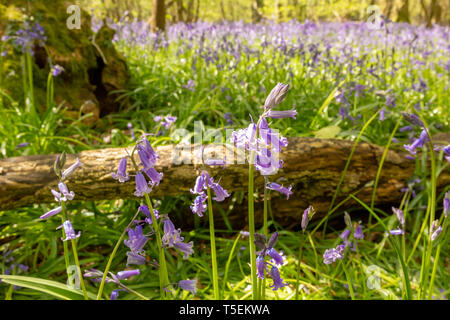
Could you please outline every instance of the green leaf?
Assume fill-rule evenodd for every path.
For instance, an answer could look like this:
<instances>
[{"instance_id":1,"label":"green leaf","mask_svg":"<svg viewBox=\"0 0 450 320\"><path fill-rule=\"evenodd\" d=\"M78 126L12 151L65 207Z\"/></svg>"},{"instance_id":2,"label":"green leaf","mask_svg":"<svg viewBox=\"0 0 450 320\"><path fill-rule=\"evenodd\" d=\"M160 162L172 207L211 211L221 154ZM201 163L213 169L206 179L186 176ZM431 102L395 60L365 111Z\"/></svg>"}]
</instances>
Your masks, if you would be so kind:
<instances>
[{"instance_id":1,"label":"green leaf","mask_svg":"<svg viewBox=\"0 0 450 320\"><path fill-rule=\"evenodd\" d=\"M57 298L65 300L82 300L84 299L82 291L80 290L73 289L66 285L55 281L31 277L12 275L5 275L1 274L0 279L4 282L13 285L19 286L35 290L45 293L49 294ZM95 295L88 293L88 297L95 300L96 299Z\"/></svg>"},{"instance_id":2,"label":"green leaf","mask_svg":"<svg viewBox=\"0 0 450 320\"><path fill-rule=\"evenodd\" d=\"M319 130L314 132L314 136L317 138L328 139L334 138L340 133L341 129L341 128L337 126L332 125L323 128Z\"/></svg>"}]
</instances>

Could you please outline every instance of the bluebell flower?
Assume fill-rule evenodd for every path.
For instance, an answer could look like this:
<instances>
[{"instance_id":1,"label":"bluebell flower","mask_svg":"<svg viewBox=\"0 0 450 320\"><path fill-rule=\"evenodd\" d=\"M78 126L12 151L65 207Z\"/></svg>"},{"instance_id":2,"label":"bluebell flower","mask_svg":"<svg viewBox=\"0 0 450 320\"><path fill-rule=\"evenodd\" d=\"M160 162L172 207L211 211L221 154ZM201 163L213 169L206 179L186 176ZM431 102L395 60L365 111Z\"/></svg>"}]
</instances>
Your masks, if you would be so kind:
<instances>
[{"instance_id":1,"label":"bluebell flower","mask_svg":"<svg viewBox=\"0 0 450 320\"><path fill-rule=\"evenodd\" d=\"M153 186L158 186L163 176L163 172L159 173L153 168L147 168L149 169L144 169L144 171L151 181Z\"/></svg>"},{"instance_id":2,"label":"bluebell flower","mask_svg":"<svg viewBox=\"0 0 450 320\"><path fill-rule=\"evenodd\" d=\"M80 167L82 166L82 164L79 158L77 158L75 163L73 164L64 171L63 172L61 176L61 180L65 180L66 179L72 174Z\"/></svg>"},{"instance_id":3,"label":"bluebell flower","mask_svg":"<svg viewBox=\"0 0 450 320\"><path fill-rule=\"evenodd\" d=\"M275 264L279 265L283 265L284 261L283 257L273 248L270 248L267 252L267 253L273 260Z\"/></svg>"},{"instance_id":4,"label":"bluebell flower","mask_svg":"<svg viewBox=\"0 0 450 320\"><path fill-rule=\"evenodd\" d=\"M256 260L257 272L257 276L262 279L264 279L264 272L266 268L266 263L263 255L259 255Z\"/></svg>"},{"instance_id":5,"label":"bluebell flower","mask_svg":"<svg viewBox=\"0 0 450 320\"><path fill-rule=\"evenodd\" d=\"M178 282L178 286L183 290L189 291L190 292L195 295L196 291L197 283L197 279L193 279L195 280L181 280Z\"/></svg>"},{"instance_id":6,"label":"bluebell flower","mask_svg":"<svg viewBox=\"0 0 450 320\"><path fill-rule=\"evenodd\" d=\"M315 213L315 211L311 204L304 212L302 216L301 227L303 231L303 233L306 229L308 224L312 217Z\"/></svg>"},{"instance_id":7,"label":"bluebell flower","mask_svg":"<svg viewBox=\"0 0 450 320\"><path fill-rule=\"evenodd\" d=\"M144 194L149 193L153 190L152 189L147 182L145 178L141 172L137 172L135 179L136 185L136 190L134 193L135 196L140 197L144 196Z\"/></svg>"},{"instance_id":8,"label":"bluebell flower","mask_svg":"<svg viewBox=\"0 0 450 320\"><path fill-rule=\"evenodd\" d=\"M358 224L355 229L354 234L354 238L359 240L364 238L364 235L362 230L362 226L359 224Z\"/></svg>"},{"instance_id":9,"label":"bluebell flower","mask_svg":"<svg viewBox=\"0 0 450 320\"><path fill-rule=\"evenodd\" d=\"M126 252L127 258L127 262L126 264L127 266L132 265L142 265L146 264L146 258L140 254L136 252L131 251L127 251L129 252Z\"/></svg>"},{"instance_id":10,"label":"bluebell flower","mask_svg":"<svg viewBox=\"0 0 450 320\"><path fill-rule=\"evenodd\" d=\"M127 181L129 180L129 176L126 171L127 169L127 157L123 157L125 158L122 158L119 164L118 170L116 174L112 172L111 174L114 179L117 180L122 183Z\"/></svg>"},{"instance_id":11,"label":"bluebell flower","mask_svg":"<svg viewBox=\"0 0 450 320\"><path fill-rule=\"evenodd\" d=\"M203 217L203 213L205 213L207 209L206 201L207 197L206 195L200 195L195 198L193 205L190 206L191 211L196 214L200 217Z\"/></svg>"},{"instance_id":12,"label":"bluebell flower","mask_svg":"<svg viewBox=\"0 0 450 320\"><path fill-rule=\"evenodd\" d=\"M175 227L173 223L172 223L170 219L166 218L164 221L164 234L162 238L162 242L164 246L172 247L177 243L181 243L184 239L181 235L181 229L175 229Z\"/></svg>"},{"instance_id":13,"label":"bluebell flower","mask_svg":"<svg viewBox=\"0 0 450 320\"><path fill-rule=\"evenodd\" d=\"M424 147L423 146L428 139L427 131L425 130L423 130L420 135L419 138L414 141L409 145L404 145L404 148L414 155L416 154L416 148L420 147Z\"/></svg>"},{"instance_id":14,"label":"bluebell flower","mask_svg":"<svg viewBox=\"0 0 450 320\"><path fill-rule=\"evenodd\" d=\"M62 211L62 207L60 206L57 207L51 210L44 214L45 215L40 216L40 219L45 219L57 214L61 212Z\"/></svg>"},{"instance_id":15,"label":"bluebell flower","mask_svg":"<svg viewBox=\"0 0 450 320\"><path fill-rule=\"evenodd\" d=\"M62 73L64 70L64 68L59 65L55 65L51 70L52 76L55 77Z\"/></svg>"},{"instance_id":16,"label":"bluebell flower","mask_svg":"<svg viewBox=\"0 0 450 320\"><path fill-rule=\"evenodd\" d=\"M78 232L78 234L75 234L75 232L71 223L69 220L67 220L63 222L63 225L58 227L57 229L61 228L62 227L64 228L65 236L66 234L66 239L61 238L61 240L65 241L70 240L74 240L79 237L80 237L81 233L81 231Z\"/></svg>"},{"instance_id":17,"label":"bluebell flower","mask_svg":"<svg viewBox=\"0 0 450 320\"><path fill-rule=\"evenodd\" d=\"M124 240L124 244L128 247L129 247L132 252L139 253L143 251L143 247L144 247L148 240L149 239L145 236L143 234L142 226L138 225L137 225L134 230L130 228L128 231L129 240Z\"/></svg>"},{"instance_id":18,"label":"bluebell flower","mask_svg":"<svg viewBox=\"0 0 450 320\"><path fill-rule=\"evenodd\" d=\"M267 190L268 189L277 191L286 195L287 197L288 200L289 198L289 196L292 195L292 186L290 186L287 188L276 183L272 182L266 185Z\"/></svg>"},{"instance_id":19,"label":"bluebell flower","mask_svg":"<svg viewBox=\"0 0 450 320\"><path fill-rule=\"evenodd\" d=\"M392 210L395 214L399 222L403 227L405 223L405 219L404 216L403 211L397 208L393 207L392 206Z\"/></svg>"},{"instance_id":20,"label":"bluebell flower","mask_svg":"<svg viewBox=\"0 0 450 320\"><path fill-rule=\"evenodd\" d=\"M284 287L288 285L287 284L283 282L283 280L280 275L280 273L277 267L273 266L272 265L270 272L270 274L273 280L273 284L269 286L274 289L271 290L275 291Z\"/></svg>"},{"instance_id":21,"label":"bluebell flower","mask_svg":"<svg viewBox=\"0 0 450 320\"><path fill-rule=\"evenodd\" d=\"M135 269L133 270L129 270L121 271L117 273L117 277L119 280L126 279L133 276L139 275L140 273L139 269Z\"/></svg>"},{"instance_id":22,"label":"bluebell flower","mask_svg":"<svg viewBox=\"0 0 450 320\"><path fill-rule=\"evenodd\" d=\"M183 242L176 242L174 245L175 248L179 250L184 254L183 259L185 260L189 258L194 252L193 248L192 250L193 244L193 242L191 241L187 243Z\"/></svg>"},{"instance_id":23,"label":"bluebell flower","mask_svg":"<svg viewBox=\"0 0 450 320\"><path fill-rule=\"evenodd\" d=\"M267 97L264 106L265 109L270 109L277 106L278 105L283 101L286 96L288 92L290 87L289 84L278 83L272 90L268 96Z\"/></svg>"},{"instance_id":24,"label":"bluebell flower","mask_svg":"<svg viewBox=\"0 0 450 320\"><path fill-rule=\"evenodd\" d=\"M324 260L323 259L324 264L330 264L334 262L339 259L343 259L344 257L344 251L346 246L341 244L342 245L338 245L336 248L328 249L326 250L323 256Z\"/></svg>"},{"instance_id":25,"label":"bluebell flower","mask_svg":"<svg viewBox=\"0 0 450 320\"><path fill-rule=\"evenodd\" d=\"M394 230L389 230L389 232L386 231L386 234L389 235L403 235L404 233L402 229L396 229Z\"/></svg>"},{"instance_id":26,"label":"bluebell flower","mask_svg":"<svg viewBox=\"0 0 450 320\"><path fill-rule=\"evenodd\" d=\"M291 118L296 119L297 111L294 109L290 110L280 111L270 110L269 110L267 114L267 117L272 118L286 118L290 117Z\"/></svg>"},{"instance_id":27,"label":"bluebell flower","mask_svg":"<svg viewBox=\"0 0 450 320\"><path fill-rule=\"evenodd\" d=\"M110 300L117 300L117 299L119 295L119 294L118 290L113 290L110 297Z\"/></svg>"}]
</instances>

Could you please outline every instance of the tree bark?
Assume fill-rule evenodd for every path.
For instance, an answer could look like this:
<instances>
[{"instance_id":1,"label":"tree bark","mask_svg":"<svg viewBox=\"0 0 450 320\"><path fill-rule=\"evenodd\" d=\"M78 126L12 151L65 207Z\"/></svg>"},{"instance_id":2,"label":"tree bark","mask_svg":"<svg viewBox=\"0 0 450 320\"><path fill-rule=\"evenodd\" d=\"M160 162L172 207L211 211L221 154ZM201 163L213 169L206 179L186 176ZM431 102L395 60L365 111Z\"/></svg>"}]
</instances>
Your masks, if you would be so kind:
<instances>
[{"instance_id":1,"label":"tree bark","mask_svg":"<svg viewBox=\"0 0 450 320\"><path fill-rule=\"evenodd\" d=\"M251 7L252 13L252 22L255 23L259 23L262 19L263 15L262 17L261 11L263 6L263 1L261 0L253 0L252 3Z\"/></svg>"},{"instance_id":2,"label":"tree bark","mask_svg":"<svg viewBox=\"0 0 450 320\"><path fill-rule=\"evenodd\" d=\"M275 176L269 176L269 180L286 186L293 185L293 193L289 200L272 190L272 203L273 211L278 223L289 225L298 220L302 211L310 204L314 205L319 217L326 213L354 143L346 140L303 138L290 138L288 147L284 149L280 158L285 162L283 167ZM11 158L0 160L0 211L38 203L55 202L50 189L57 189L57 179L53 171L53 165L56 155L36 155ZM164 174L162 182L151 193L152 197L170 196L188 194L201 170L207 170L228 191L241 191L246 192L248 183L248 164L227 165L226 168L206 166L202 164L176 164L173 159L196 159L190 157L200 149L189 145L183 150L180 146L169 145L155 147L160 156L155 168ZM106 149L83 151L76 155L67 155L67 167L72 164L78 156L84 165L73 173L66 182L70 190L74 191L76 195L74 200L93 201L108 199L139 199L133 196L135 185L133 178L125 183L119 183L111 177L111 173L116 171L121 158L127 155L126 150L121 148ZM371 203L372 187L384 149L378 146L366 143L359 143L356 149L340 189L336 204L350 194L361 189L357 196L366 203ZM375 205L398 204L403 194L400 190L414 172L414 162L405 158L405 153L389 150L380 175ZM245 208L245 200L242 205L234 205L235 209L228 217L235 226L245 225L245 219L242 213ZM439 176L438 185L443 186L450 184L450 173L447 169ZM257 193L263 193L264 178L257 173L255 183ZM259 208L262 204L262 197L257 198L257 222L262 219ZM211 150L217 154L225 151L221 146L207 148L207 156ZM230 205L233 197L229 197L225 202L218 204L226 208ZM128 160L128 172L131 178L135 173ZM348 202L343 208L355 205L355 202ZM227 151L233 150L229 145Z\"/></svg>"},{"instance_id":3,"label":"tree bark","mask_svg":"<svg viewBox=\"0 0 450 320\"><path fill-rule=\"evenodd\" d=\"M403 4L399 10L398 13L398 22L405 22L409 23L411 22L410 18L409 5L409 0L404 0Z\"/></svg>"},{"instance_id":4,"label":"tree bark","mask_svg":"<svg viewBox=\"0 0 450 320\"><path fill-rule=\"evenodd\" d=\"M165 2L164 0L153 0L153 4L151 22L151 28L153 32L160 31L164 31L165 29L165 17L166 13Z\"/></svg>"}]
</instances>

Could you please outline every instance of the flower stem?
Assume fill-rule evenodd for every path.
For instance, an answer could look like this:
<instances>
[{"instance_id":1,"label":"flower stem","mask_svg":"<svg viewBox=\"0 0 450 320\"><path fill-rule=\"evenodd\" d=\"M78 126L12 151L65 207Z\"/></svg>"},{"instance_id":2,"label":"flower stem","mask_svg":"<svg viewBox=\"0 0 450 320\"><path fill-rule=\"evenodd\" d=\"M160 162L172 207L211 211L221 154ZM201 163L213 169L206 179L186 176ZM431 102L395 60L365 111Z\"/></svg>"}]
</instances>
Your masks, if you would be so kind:
<instances>
[{"instance_id":1,"label":"flower stem","mask_svg":"<svg viewBox=\"0 0 450 320\"><path fill-rule=\"evenodd\" d=\"M301 233L299 248L298 257L297 271L296 278L296 286L295 300L298 300L299 292L299 283L301 264L303 250L304 236L304 232Z\"/></svg>"},{"instance_id":2,"label":"flower stem","mask_svg":"<svg viewBox=\"0 0 450 320\"><path fill-rule=\"evenodd\" d=\"M165 289L169 284L167 269L164 249L162 245L161 235L158 223L156 219L154 211L148 194L145 194L145 198L146 202L151 214L153 223L152 225L155 231L159 253L159 269L160 291L161 298L163 301L166 297L166 293Z\"/></svg>"},{"instance_id":3,"label":"flower stem","mask_svg":"<svg viewBox=\"0 0 450 320\"><path fill-rule=\"evenodd\" d=\"M249 234L249 246L250 250L251 270L252 292L252 296L253 300L259 300L258 294L256 266L256 250L254 242L255 237L254 210L254 167L255 151L251 151L249 162L249 172L248 195L248 212Z\"/></svg>"},{"instance_id":4,"label":"flower stem","mask_svg":"<svg viewBox=\"0 0 450 320\"><path fill-rule=\"evenodd\" d=\"M210 189L208 183L207 185L208 207L209 218L210 234L211 253L212 259L213 284L214 295L214 299L217 300L220 298L219 293L218 270L216 252L215 233L213 213L211 195Z\"/></svg>"},{"instance_id":5,"label":"flower stem","mask_svg":"<svg viewBox=\"0 0 450 320\"><path fill-rule=\"evenodd\" d=\"M77 252L77 247L75 239L71 239L72 249L75 262L77 269L77 273L79 276L84 298L86 300L88 300L88 297L84 282L83 276L82 274L80 265ZM61 201L61 205L63 214L63 218L64 220L68 220L67 209L64 201Z\"/></svg>"}]
</instances>

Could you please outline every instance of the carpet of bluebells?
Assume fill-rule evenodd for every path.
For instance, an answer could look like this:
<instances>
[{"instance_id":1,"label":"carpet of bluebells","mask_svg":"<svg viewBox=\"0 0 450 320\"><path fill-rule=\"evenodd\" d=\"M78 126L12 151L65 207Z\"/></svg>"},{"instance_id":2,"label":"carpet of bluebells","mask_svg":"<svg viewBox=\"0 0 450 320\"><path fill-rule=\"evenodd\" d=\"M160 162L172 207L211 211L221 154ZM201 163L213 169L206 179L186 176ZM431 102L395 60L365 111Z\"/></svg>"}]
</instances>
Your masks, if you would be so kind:
<instances>
[{"instance_id":1,"label":"carpet of bluebells","mask_svg":"<svg viewBox=\"0 0 450 320\"><path fill-rule=\"evenodd\" d=\"M0 297L8 299L329 299L446 299L449 290L448 221L450 194L448 186L441 190L436 187L437 176L449 167L450 149L447 141L433 141L437 133L448 133L450 114L450 30L446 27L425 28L406 24L332 23L292 22L280 24L207 23L169 25L166 34L150 34L147 23L123 19L117 23L93 19L92 31L97 33L104 23L116 31L113 43L126 58L132 75L130 90L121 92L121 101L125 111L107 116L112 127L103 133L89 128L64 127L55 120L60 111L39 118L40 124L53 123L48 135L74 137L70 147L49 139L44 151L58 153L53 170L60 182L53 190L54 203L0 212L2 242ZM267 214L272 211L267 195L289 198L296 185L281 185L269 179L283 164L277 157L287 145L289 136L349 139L356 142L364 141L407 152L408 161L416 162L416 172L402 190L404 198L393 208L377 208L352 196L361 206L342 213L333 199L327 218L316 218L314 207L300 208L298 225L285 229ZM226 230L215 229L213 216L226 218L225 214L213 211L213 204L235 196L220 185L220 175L212 177L206 169L193 181L190 195L152 199L152 191L164 182L164 173L154 169L159 156L154 147L161 144L177 142L173 133L177 129L193 130L195 121L201 121L205 129L233 129L231 143L249 153L248 210L248 228L236 231L229 223ZM70 176L84 165L79 161L68 164L64 153L112 146L133 148L132 154L125 153L110 177L118 183L134 183L136 200L74 202L77 196L71 189ZM3 156L31 154L32 141L19 141L9 121L27 122L17 105L2 102L1 108L12 115L0 122L0 129L7 138L2 144ZM28 24L10 39L28 55L30 39L45 42L45 31ZM264 203L264 226L255 226L253 177L263 175L267 181L261 198ZM196 220L195 228L188 230L177 228L180 206L189 207ZM65 70L54 65L48 78L57 77ZM330 219L342 221L326 228ZM131 165L136 175L127 173ZM30 132L35 123L30 120Z\"/></svg>"}]
</instances>

